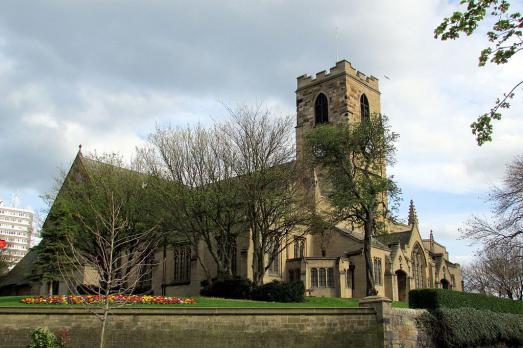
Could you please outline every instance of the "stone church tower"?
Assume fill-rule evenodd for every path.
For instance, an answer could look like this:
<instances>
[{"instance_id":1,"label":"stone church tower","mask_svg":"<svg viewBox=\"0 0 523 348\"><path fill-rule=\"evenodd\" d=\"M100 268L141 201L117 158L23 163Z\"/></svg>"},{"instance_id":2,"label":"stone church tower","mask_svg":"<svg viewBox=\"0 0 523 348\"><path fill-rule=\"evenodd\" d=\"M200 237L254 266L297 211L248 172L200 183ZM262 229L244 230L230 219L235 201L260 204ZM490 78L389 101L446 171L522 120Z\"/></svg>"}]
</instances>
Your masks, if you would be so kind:
<instances>
[{"instance_id":1,"label":"stone church tower","mask_svg":"<svg viewBox=\"0 0 523 348\"><path fill-rule=\"evenodd\" d=\"M353 68L350 62L343 60L336 63L335 67L331 68L328 72L324 71L317 73L315 77L304 75L297 78L296 102L297 110L296 143L297 159L301 159L303 155L304 135L317 124L326 123L339 124L357 122L363 117L368 117L374 113L380 113L380 95L378 83L378 79L372 76L367 76Z\"/></svg>"}]
</instances>

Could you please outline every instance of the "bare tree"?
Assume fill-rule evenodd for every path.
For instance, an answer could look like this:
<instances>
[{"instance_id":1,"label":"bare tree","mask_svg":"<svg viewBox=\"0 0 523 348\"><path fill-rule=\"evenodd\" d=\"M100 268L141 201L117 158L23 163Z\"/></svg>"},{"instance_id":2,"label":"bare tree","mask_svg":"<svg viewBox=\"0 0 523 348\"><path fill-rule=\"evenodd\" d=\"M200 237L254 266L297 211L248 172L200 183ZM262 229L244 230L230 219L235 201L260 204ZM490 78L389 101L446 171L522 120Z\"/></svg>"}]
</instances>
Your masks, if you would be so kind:
<instances>
[{"instance_id":1,"label":"bare tree","mask_svg":"<svg viewBox=\"0 0 523 348\"><path fill-rule=\"evenodd\" d=\"M523 251L523 157L520 156L515 159L507 168L502 187L495 187L489 196L488 200L492 205L492 218L473 216L467 223L467 227L463 232L462 237L478 240L484 244L485 248L501 246L507 249L510 248L515 250L516 254L522 255Z\"/></svg>"},{"instance_id":2,"label":"bare tree","mask_svg":"<svg viewBox=\"0 0 523 348\"><path fill-rule=\"evenodd\" d=\"M226 107L230 115L228 120L211 128L198 127L181 129L159 128L149 136L149 145L139 150L140 157L151 175L158 178L157 186L165 204L170 207L172 228L189 240L197 252L198 243L203 241L217 266L219 277L232 275L232 256L235 251L237 237L249 232L254 246L253 267L253 276L255 284L262 284L264 275L284 248L294 240L291 236L304 234L307 229L307 208L304 202L304 192L301 180L303 172L294 160L295 153L291 136L292 123L290 118L272 118L270 111L260 106L253 108L240 106L235 109ZM210 279L210 273L197 253L200 263Z\"/></svg>"},{"instance_id":3,"label":"bare tree","mask_svg":"<svg viewBox=\"0 0 523 348\"><path fill-rule=\"evenodd\" d=\"M210 282L211 274L198 252L198 244L203 241L217 266L218 278L229 278L233 276L234 253L236 252L236 241L238 236L245 231L244 214L240 204L240 192L238 188L238 181L232 168L233 155L217 128L205 128L198 126L194 128L158 128L148 137L149 145L139 150L139 156L150 174L158 179L155 183L156 191L170 215L168 219L173 230L190 242L197 257Z\"/></svg>"},{"instance_id":4,"label":"bare tree","mask_svg":"<svg viewBox=\"0 0 523 348\"><path fill-rule=\"evenodd\" d=\"M242 105L235 108L227 107L231 119L218 126L222 137L226 142L225 147L231 151L233 160L233 169L239 180L242 203L253 246L253 282L258 285L262 284L264 276L283 250L293 241L293 237L304 235L308 231L311 207L306 203L304 185L304 169L300 167L301 163L294 161L295 153L292 138L293 123L291 117L274 117L270 110L259 105L254 108Z\"/></svg>"},{"instance_id":5,"label":"bare tree","mask_svg":"<svg viewBox=\"0 0 523 348\"><path fill-rule=\"evenodd\" d=\"M465 289L471 292L475 292L509 298L516 300L523 300L523 260L514 248L503 246L485 248L477 254L477 260L471 264L463 267L462 271L464 280Z\"/></svg>"},{"instance_id":6,"label":"bare tree","mask_svg":"<svg viewBox=\"0 0 523 348\"><path fill-rule=\"evenodd\" d=\"M60 259L59 269L70 293L77 294L88 292L100 296L101 308L86 306L101 322L101 329L99 347L104 347L107 323L111 309L124 303L113 302L115 295L127 295L132 293L138 288L151 280L153 256L159 237L158 225L152 209L148 206L146 177L138 172L123 168L123 162L115 155L96 157L84 160L84 170L66 182L57 198L63 202L63 206L72 216L70 228L72 232L65 235L67 242L61 247L64 257Z\"/></svg>"}]
</instances>

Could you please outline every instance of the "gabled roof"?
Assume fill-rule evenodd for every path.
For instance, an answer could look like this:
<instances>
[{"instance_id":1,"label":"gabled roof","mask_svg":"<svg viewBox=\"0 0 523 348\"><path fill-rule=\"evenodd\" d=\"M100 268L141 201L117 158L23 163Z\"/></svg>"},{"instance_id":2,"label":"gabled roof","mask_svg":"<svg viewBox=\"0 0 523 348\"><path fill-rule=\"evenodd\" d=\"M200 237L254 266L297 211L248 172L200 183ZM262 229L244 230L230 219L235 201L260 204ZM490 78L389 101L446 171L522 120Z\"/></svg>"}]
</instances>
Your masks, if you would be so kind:
<instances>
[{"instance_id":1,"label":"gabled roof","mask_svg":"<svg viewBox=\"0 0 523 348\"><path fill-rule=\"evenodd\" d=\"M337 232L346 237L348 237L358 242L363 243L363 236L360 234L353 231L348 230L338 226L335 226L334 229ZM390 248L375 237L374 236L371 240L371 246L374 247L380 248L386 250L390 250Z\"/></svg>"},{"instance_id":2,"label":"gabled roof","mask_svg":"<svg viewBox=\"0 0 523 348\"><path fill-rule=\"evenodd\" d=\"M381 243L389 247L394 244L399 244L401 248L405 249L405 246L409 244L412 234L412 230L407 230L409 231L398 232L394 232L382 234L376 237Z\"/></svg>"}]
</instances>

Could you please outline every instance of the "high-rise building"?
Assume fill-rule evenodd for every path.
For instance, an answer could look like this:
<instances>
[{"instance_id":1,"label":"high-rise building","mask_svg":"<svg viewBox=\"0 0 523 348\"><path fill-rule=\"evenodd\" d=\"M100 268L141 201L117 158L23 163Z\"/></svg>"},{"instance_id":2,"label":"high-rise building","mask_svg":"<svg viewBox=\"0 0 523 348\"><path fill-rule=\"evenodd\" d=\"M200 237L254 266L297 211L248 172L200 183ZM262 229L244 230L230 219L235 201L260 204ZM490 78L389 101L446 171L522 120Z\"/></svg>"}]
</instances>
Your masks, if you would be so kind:
<instances>
[{"instance_id":1,"label":"high-rise building","mask_svg":"<svg viewBox=\"0 0 523 348\"><path fill-rule=\"evenodd\" d=\"M8 262L10 270L19 261L24 257L32 245L33 231L33 212L29 210L5 206L1 200L0 203L0 240L6 240L6 248L0 250L0 258Z\"/></svg>"}]
</instances>

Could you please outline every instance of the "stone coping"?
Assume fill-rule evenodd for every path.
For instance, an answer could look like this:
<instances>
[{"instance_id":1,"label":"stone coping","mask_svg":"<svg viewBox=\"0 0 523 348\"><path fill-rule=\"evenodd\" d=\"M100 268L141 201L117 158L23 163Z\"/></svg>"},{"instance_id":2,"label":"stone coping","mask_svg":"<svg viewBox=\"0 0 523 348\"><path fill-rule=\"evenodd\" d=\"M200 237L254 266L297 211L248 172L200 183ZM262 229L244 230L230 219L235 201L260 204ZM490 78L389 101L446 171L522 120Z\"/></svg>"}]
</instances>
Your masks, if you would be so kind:
<instances>
[{"instance_id":1,"label":"stone coping","mask_svg":"<svg viewBox=\"0 0 523 348\"><path fill-rule=\"evenodd\" d=\"M388 299L390 298L379 296L368 296L363 298L362 297L359 301L359 305L363 304L380 303L392 303L392 300Z\"/></svg>"},{"instance_id":2,"label":"stone coping","mask_svg":"<svg viewBox=\"0 0 523 348\"><path fill-rule=\"evenodd\" d=\"M111 315L208 315L303 315L375 315L375 310L372 308L286 308L246 308L242 307L238 308L215 308L210 307L208 308L115 308L111 309ZM28 314L57 315L69 315L90 314L94 311L86 308L43 308L29 307L25 308L19 307L0 307L0 315L7 314L17 314L24 315Z\"/></svg>"}]
</instances>

